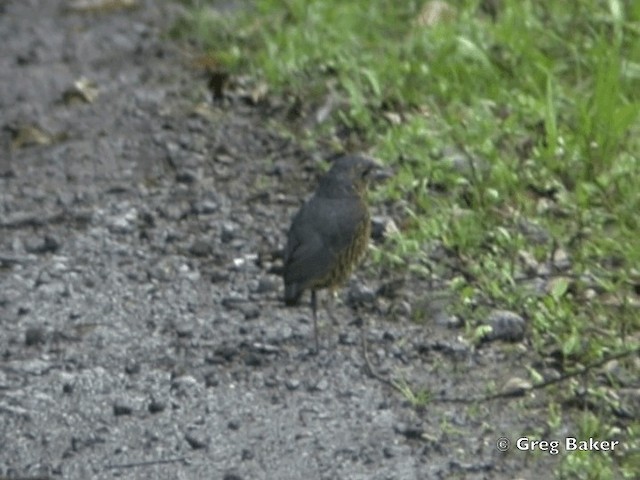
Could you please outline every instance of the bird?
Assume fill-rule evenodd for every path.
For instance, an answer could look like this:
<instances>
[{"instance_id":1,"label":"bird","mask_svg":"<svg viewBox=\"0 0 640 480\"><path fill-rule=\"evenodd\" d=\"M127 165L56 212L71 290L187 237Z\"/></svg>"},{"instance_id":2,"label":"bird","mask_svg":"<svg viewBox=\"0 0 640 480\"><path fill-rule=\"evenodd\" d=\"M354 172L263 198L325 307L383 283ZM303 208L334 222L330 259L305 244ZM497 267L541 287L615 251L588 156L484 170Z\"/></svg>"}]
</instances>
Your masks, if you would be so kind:
<instances>
[{"instance_id":1,"label":"bird","mask_svg":"<svg viewBox=\"0 0 640 480\"><path fill-rule=\"evenodd\" d=\"M317 290L328 289L334 294L339 286L347 280L355 266L361 261L367 249L371 230L370 215L366 199L367 187L375 173L383 170L380 164L371 158L363 155L342 155L335 160L327 173L321 178L313 195L305 202L294 216L287 234L287 242L283 254L284 301L287 306L297 305L305 290L311 290L311 304L314 326L315 350L319 351L317 320Z\"/></svg>"}]
</instances>

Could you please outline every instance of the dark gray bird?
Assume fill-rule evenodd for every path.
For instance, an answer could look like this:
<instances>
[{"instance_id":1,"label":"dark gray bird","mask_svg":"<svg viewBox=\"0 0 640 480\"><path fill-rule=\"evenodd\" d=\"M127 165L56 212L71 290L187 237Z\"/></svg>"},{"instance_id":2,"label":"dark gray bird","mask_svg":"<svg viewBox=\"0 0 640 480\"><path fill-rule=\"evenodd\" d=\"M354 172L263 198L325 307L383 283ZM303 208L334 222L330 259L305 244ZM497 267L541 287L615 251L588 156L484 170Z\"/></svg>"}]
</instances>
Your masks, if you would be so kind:
<instances>
[{"instance_id":1,"label":"dark gray bird","mask_svg":"<svg viewBox=\"0 0 640 480\"><path fill-rule=\"evenodd\" d=\"M285 304L296 305L305 290L311 289L311 306L313 314L316 351L318 347L316 290L327 288L333 292L348 279L349 275L365 254L370 236L370 217L366 200L367 186L373 173L380 170L380 165L368 157L347 155L335 160L330 170L322 177L314 194L300 209L294 217L288 233L287 243L284 253L283 275L285 291Z\"/></svg>"}]
</instances>

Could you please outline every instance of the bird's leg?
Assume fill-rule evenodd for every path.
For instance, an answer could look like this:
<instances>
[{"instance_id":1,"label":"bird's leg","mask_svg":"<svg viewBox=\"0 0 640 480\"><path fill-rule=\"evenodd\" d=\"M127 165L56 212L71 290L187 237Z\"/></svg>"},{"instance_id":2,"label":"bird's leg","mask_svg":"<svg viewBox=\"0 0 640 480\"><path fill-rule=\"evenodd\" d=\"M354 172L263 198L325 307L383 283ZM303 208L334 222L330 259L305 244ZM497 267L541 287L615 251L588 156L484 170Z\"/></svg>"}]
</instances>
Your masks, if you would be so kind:
<instances>
[{"instance_id":1,"label":"bird's leg","mask_svg":"<svg viewBox=\"0 0 640 480\"><path fill-rule=\"evenodd\" d=\"M325 308L329 317L334 325L338 325L339 323L334 313L335 302L337 295L337 291L332 289L329 291L329 295L325 304Z\"/></svg>"},{"instance_id":2,"label":"bird's leg","mask_svg":"<svg viewBox=\"0 0 640 480\"><path fill-rule=\"evenodd\" d=\"M311 293L311 303L313 318L314 327L315 349L316 353L320 352L319 351L318 326L317 328L317 301L316 290L312 288Z\"/></svg>"}]
</instances>

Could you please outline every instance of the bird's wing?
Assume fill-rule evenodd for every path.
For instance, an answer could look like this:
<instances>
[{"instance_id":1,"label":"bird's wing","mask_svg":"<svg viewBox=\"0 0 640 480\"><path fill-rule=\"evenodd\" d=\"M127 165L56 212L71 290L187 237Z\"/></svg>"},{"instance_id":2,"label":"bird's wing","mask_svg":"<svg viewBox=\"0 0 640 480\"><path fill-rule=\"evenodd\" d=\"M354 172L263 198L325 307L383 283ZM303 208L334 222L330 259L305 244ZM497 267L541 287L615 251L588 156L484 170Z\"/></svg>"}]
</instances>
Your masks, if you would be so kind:
<instances>
[{"instance_id":1,"label":"bird's wing","mask_svg":"<svg viewBox=\"0 0 640 480\"><path fill-rule=\"evenodd\" d=\"M285 284L297 285L299 289L304 289L315 280L323 279L332 270L337 255L350 245L358 227L367 218L366 209L358 198L335 199L312 197L301 209L294 218L288 236L288 241L284 257L284 274Z\"/></svg>"}]
</instances>

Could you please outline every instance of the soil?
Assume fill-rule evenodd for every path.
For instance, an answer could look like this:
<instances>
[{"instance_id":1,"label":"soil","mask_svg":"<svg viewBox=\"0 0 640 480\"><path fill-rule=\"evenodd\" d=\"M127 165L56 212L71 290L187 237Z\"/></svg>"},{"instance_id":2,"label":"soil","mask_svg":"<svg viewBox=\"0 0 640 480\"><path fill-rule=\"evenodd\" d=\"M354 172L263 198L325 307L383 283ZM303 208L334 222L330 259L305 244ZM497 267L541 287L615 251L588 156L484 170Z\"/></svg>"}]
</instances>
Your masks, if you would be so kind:
<instances>
[{"instance_id":1,"label":"soil","mask_svg":"<svg viewBox=\"0 0 640 480\"><path fill-rule=\"evenodd\" d=\"M333 309L337 325L321 310L321 352L313 354L313 326L309 307L284 308L281 281L266 254L282 247L291 216L315 185L326 152L310 152L275 126L266 109L236 94L214 103L203 74L190 66L188 55L165 34L182 9L178 3L141 0L126 8L113 1L96 9L66 0L11 0L0 3L0 100L2 144L0 174L0 478L309 479L548 478L560 456L496 449L496 443L503 435L513 442L525 432L547 433L547 401L543 391L528 396L467 404L442 398L469 399L528 375L525 366L532 361L525 343L494 342L477 349L464 338L464 329L429 300L432 284L409 275L381 271L368 260L341 293ZM371 360L378 372L431 392L433 400L418 408L396 389L368 374L359 343L364 323ZM372 205L374 215L393 216L393 206ZM422 323L411 321L426 301L430 314Z\"/></svg>"}]
</instances>

